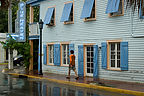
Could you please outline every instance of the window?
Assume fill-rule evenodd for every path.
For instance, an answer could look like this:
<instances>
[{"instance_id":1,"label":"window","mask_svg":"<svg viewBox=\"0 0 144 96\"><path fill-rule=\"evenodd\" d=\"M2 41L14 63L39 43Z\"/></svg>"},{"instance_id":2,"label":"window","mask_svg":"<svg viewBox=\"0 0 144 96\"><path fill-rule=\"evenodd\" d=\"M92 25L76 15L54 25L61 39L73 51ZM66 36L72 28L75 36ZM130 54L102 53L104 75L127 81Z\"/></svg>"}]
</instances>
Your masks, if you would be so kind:
<instances>
[{"instance_id":1,"label":"window","mask_svg":"<svg viewBox=\"0 0 144 96\"><path fill-rule=\"evenodd\" d=\"M48 50L47 48L48 53L47 60L49 65L53 65L54 63L54 48L53 44L48 44L48 48L47 46Z\"/></svg>"},{"instance_id":2,"label":"window","mask_svg":"<svg viewBox=\"0 0 144 96\"><path fill-rule=\"evenodd\" d=\"M44 20L44 24L48 25L49 26L54 26L55 24L55 7L49 7L46 13L45 19Z\"/></svg>"},{"instance_id":3,"label":"window","mask_svg":"<svg viewBox=\"0 0 144 96\"><path fill-rule=\"evenodd\" d=\"M96 0L85 0L83 7L82 14L81 15L81 19L85 19L83 20L86 21L96 20Z\"/></svg>"},{"instance_id":4,"label":"window","mask_svg":"<svg viewBox=\"0 0 144 96\"><path fill-rule=\"evenodd\" d=\"M120 69L120 43L119 42L117 43L110 43L109 46L109 50L110 48L109 53L110 60L109 63L110 64L109 67L110 69L114 69L112 68L116 69Z\"/></svg>"},{"instance_id":5,"label":"window","mask_svg":"<svg viewBox=\"0 0 144 96\"><path fill-rule=\"evenodd\" d=\"M122 42L122 40L107 40L107 42L102 42L102 50L101 48L102 52L102 58L101 56L102 60L102 67L103 69L116 70L121 70L125 71L128 70L128 42Z\"/></svg>"},{"instance_id":6,"label":"window","mask_svg":"<svg viewBox=\"0 0 144 96\"><path fill-rule=\"evenodd\" d=\"M71 2L66 2L64 6L62 15L61 20L61 22L64 22L64 24L73 24L74 22L74 11L73 2L69 1Z\"/></svg>"},{"instance_id":7,"label":"window","mask_svg":"<svg viewBox=\"0 0 144 96\"><path fill-rule=\"evenodd\" d=\"M61 47L62 52L62 56L61 61L62 59L62 65L69 65L69 44L62 44Z\"/></svg>"},{"instance_id":8,"label":"window","mask_svg":"<svg viewBox=\"0 0 144 96\"><path fill-rule=\"evenodd\" d=\"M124 14L124 6L123 8L124 4L124 0L120 0L118 11L118 12L109 13L109 17L118 16L123 16Z\"/></svg>"}]
</instances>

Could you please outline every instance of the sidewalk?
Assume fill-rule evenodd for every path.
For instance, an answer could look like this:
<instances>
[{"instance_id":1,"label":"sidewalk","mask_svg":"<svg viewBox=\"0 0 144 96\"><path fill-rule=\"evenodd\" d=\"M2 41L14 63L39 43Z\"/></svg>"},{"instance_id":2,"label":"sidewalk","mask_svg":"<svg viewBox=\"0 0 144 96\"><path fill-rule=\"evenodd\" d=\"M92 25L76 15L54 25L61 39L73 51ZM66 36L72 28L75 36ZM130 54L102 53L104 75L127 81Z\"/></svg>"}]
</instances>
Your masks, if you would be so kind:
<instances>
[{"instance_id":1,"label":"sidewalk","mask_svg":"<svg viewBox=\"0 0 144 96\"><path fill-rule=\"evenodd\" d=\"M31 78L45 79L49 81L60 83L76 86L83 87L98 89L103 90L114 92L124 93L127 94L131 94L137 96L144 96L144 83L138 83L126 82L111 80L103 80L105 79L94 80L94 79L90 77L80 78L77 80L76 81L74 76L70 76L72 77L70 79L66 79L66 76L64 75L49 73L43 73L43 75L37 75L37 72L32 72L28 74L21 74L13 73L9 73L10 75L25 76Z\"/></svg>"}]
</instances>

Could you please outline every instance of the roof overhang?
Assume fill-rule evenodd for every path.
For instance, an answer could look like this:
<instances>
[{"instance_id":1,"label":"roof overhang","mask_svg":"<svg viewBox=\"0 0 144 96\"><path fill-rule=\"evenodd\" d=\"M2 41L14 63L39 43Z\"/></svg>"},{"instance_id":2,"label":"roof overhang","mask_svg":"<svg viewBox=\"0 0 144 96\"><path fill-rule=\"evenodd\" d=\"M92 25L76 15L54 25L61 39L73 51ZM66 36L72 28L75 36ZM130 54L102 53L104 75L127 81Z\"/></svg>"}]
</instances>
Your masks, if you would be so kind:
<instances>
[{"instance_id":1,"label":"roof overhang","mask_svg":"<svg viewBox=\"0 0 144 96\"><path fill-rule=\"evenodd\" d=\"M25 3L29 5L30 3L30 5L33 4L38 3L42 1L45 1L43 0L30 0Z\"/></svg>"}]
</instances>

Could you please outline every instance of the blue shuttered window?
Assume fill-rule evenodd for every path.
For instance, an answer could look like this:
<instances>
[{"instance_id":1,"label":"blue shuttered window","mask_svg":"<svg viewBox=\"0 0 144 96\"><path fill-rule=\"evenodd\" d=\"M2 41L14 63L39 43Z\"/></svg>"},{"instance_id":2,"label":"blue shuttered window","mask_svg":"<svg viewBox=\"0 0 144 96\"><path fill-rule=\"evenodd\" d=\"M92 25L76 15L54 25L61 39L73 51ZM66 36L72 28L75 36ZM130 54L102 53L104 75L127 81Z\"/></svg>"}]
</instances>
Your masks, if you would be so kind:
<instances>
[{"instance_id":1,"label":"blue shuttered window","mask_svg":"<svg viewBox=\"0 0 144 96\"><path fill-rule=\"evenodd\" d=\"M69 57L70 55L70 50L73 50L74 52L74 44L69 44Z\"/></svg>"},{"instance_id":2,"label":"blue shuttered window","mask_svg":"<svg viewBox=\"0 0 144 96\"><path fill-rule=\"evenodd\" d=\"M78 76L84 76L84 54L83 56L84 52L83 54L84 49L83 51L83 45L79 45L78 48Z\"/></svg>"},{"instance_id":3,"label":"blue shuttered window","mask_svg":"<svg viewBox=\"0 0 144 96\"><path fill-rule=\"evenodd\" d=\"M101 55L103 56L101 58L102 62L101 60L102 64L102 68L105 69L107 68L107 44L108 43L104 42L102 44L101 42L101 47L102 47L101 51L102 51Z\"/></svg>"},{"instance_id":4,"label":"blue shuttered window","mask_svg":"<svg viewBox=\"0 0 144 96\"><path fill-rule=\"evenodd\" d=\"M142 3L141 3L141 0L140 0L139 17L140 19L144 19L144 16L142 15L143 10L142 10ZM144 1L143 2L144 2ZM144 4L144 3L143 4ZM144 5L143 6L144 6Z\"/></svg>"},{"instance_id":5,"label":"blue shuttered window","mask_svg":"<svg viewBox=\"0 0 144 96\"><path fill-rule=\"evenodd\" d=\"M50 8L48 8L44 21L44 24L50 24L51 19L54 11L54 7Z\"/></svg>"},{"instance_id":6,"label":"blue shuttered window","mask_svg":"<svg viewBox=\"0 0 144 96\"><path fill-rule=\"evenodd\" d=\"M82 11L80 19L81 17L81 19L86 18L91 16L91 14L92 9L94 2L94 0L85 0Z\"/></svg>"},{"instance_id":7,"label":"blue shuttered window","mask_svg":"<svg viewBox=\"0 0 144 96\"><path fill-rule=\"evenodd\" d=\"M47 46L45 45L43 45L43 55L44 53L43 57L44 55L43 60L43 64L45 64L46 66L47 62Z\"/></svg>"},{"instance_id":8,"label":"blue shuttered window","mask_svg":"<svg viewBox=\"0 0 144 96\"><path fill-rule=\"evenodd\" d=\"M68 3L64 5L64 7L62 15L60 22L64 22L69 20L70 14L72 7L73 3Z\"/></svg>"},{"instance_id":9,"label":"blue shuttered window","mask_svg":"<svg viewBox=\"0 0 144 96\"><path fill-rule=\"evenodd\" d=\"M108 0L106 11L105 13L107 14L110 13L118 12L120 1L121 0Z\"/></svg>"},{"instance_id":10,"label":"blue shuttered window","mask_svg":"<svg viewBox=\"0 0 144 96\"><path fill-rule=\"evenodd\" d=\"M121 70L128 70L128 42L121 42L120 45L121 58L120 56L121 60L121 66L120 64Z\"/></svg>"},{"instance_id":11,"label":"blue shuttered window","mask_svg":"<svg viewBox=\"0 0 144 96\"><path fill-rule=\"evenodd\" d=\"M94 45L94 68L93 77L96 78L98 77L98 46L96 45Z\"/></svg>"},{"instance_id":12,"label":"blue shuttered window","mask_svg":"<svg viewBox=\"0 0 144 96\"><path fill-rule=\"evenodd\" d=\"M54 65L60 66L60 44L54 44Z\"/></svg>"}]
</instances>

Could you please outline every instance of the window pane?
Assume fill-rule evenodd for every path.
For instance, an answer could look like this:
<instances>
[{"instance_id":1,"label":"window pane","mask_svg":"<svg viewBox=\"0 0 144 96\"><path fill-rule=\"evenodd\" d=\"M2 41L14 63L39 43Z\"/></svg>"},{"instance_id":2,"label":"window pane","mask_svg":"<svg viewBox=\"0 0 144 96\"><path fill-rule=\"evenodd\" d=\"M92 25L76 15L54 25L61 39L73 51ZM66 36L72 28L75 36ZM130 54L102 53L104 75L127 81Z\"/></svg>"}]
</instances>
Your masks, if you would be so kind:
<instances>
[{"instance_id":1,"label":"window pane","mask_svg":"<svg viewBox=\"0 0 144 96\"><path fill-rule=\"evenodd\" d=\"M115 55L111 55L111 59L115 59Z\"/></svg>"},{"instance_id":2,"label":"window pane","mask_svg":"<svg viewBox=\"0 0 144 96\"><path fill-rule=\"evenodd\" d=\"M117 67L120 68L120 60L117 60Z\"/></svg>"},{"instance_id":3,"label":"window pane","mask_svg":"<svg viewBox=\"0 0 144 96\"><path fill-rule=\"evenodd\" d=\"M91 58L91 62L93 62L93 58Z\"/></svg>"},{"instance_id":4,"label":"window pane","mask_svg":"<svg viewBox=\"0 0 144 96\"><path fill-rule=\"evenodd\" d=\"M117 50L120 51L120 43L118 43L117 46Z\"/></svg>"},{"instance_id":5,"label":"window pane","mask_svg":"<svg viewBox=\"0 0 144 96\"><path fill-rule=\"evenodd\" d=\"M93 57L94 56L92 51L91 53L91 57Z\"/></svg>"},{"instance_id":6,"label":"window pane","mask_svg":"<svg viewBox=\"0 0 144 96\"><path fill-rule=\"evenodd\" d=\"M90 69L88 67L87 69L87 73L90 73Z\"/></svg>"},{"instance_id":7,"label":"window pane","mask_svg":"<svg viewBox=\"0 0 144 96\"><path fill-rule=\"evenodd\" d=\"M89 57L90 56L90 52L87 52L87 56Z\"/></svg>"},{"instance_id":8,"label":"window pane","mask_svg":"<svg viewBox=\"0 0 144 96\"><path fill-rule=\"evenodd\" d=\"M87 58L87 62L90 62L90 58Z\"/></svg>"},{"instance_id":9,"label":"window pane","mask_svg":"<svg viewBox=\"0 0 144 96\"><path fill-rule=\"evenodd\" d=\"M91 73L93 73L93 69L91 69Z\"/></svg>"},{"instance_id":10,"label":"window pane","mask_svg":"<svg viewBox=\"0 0 144 96\"><path fill-rule=\"evenodd\" d=\"M91 63L91 68L93 68L93 63Z\"/></svg>"},{"instance_id":11,"label":"window pane","mask_svg":"<svg viewBox=\"0 0 144 96\"><path fill-rule=\"evenodd\" d=\"M93 51L93 47L91 47L91 51Z\"/></svg>"},{"instance_id":12,"label":"window pane","mask_svg":"<svg viewBox=\"0 0 144 96\"><path fill-rule=\"evenodd\" d=\"M117 55L117 59L120 59L120 55Z\"/></svg>"},{"instance_id":13,"label":"window pane","mask_svg":"<svg viewBox=\"0 0 144 96\"><path fill-rule=\"evenodd\" d=\"M87 47L87 51L90 51L90 47Z\"/></svg>"},{"instance_id":14,"label":"window pane","mask_svg":"<svg viewBox=\"0 0 144 96\"><path fill-rule=\"evenodd\" d=\"M111 50L115 50L115 44L113 42L111 45Z\"/></svg>"},{"instance_id":15,"label":"window pane","mask_svg":"<svg viewBox=\"0 0 144 96\"><path fill-rule=\"evenodd\" d=\"M87 63L87 67L90 67L90 63Z\"/></svg>"},{"instance_id":16,"label":"window pane","mask_svg":"<svg viewBox=\"0 0 144 96\"><path fill-rule=\"evenodd\" d=\"M66 60L67 59L63 58L63 64L66 64Z\"/></svg>"},{"instance_id":17,"label":"window pane","mask_svg":"<svg viewBox=\"0 0 144 96\"><path fill-rule=\"evenodd\" d=\"M111 60L111 67L115 67L115 60Z\"/></svg>"},{"instance_id":18,"label":"window pane","mask_svg":"<svg viewBox=\"0 0 144 96\"><path fill-rule=\"evenodd\" d=\"M50 63L52 63L52 58L50 58Z\"/></svg>"}]
</instances>

